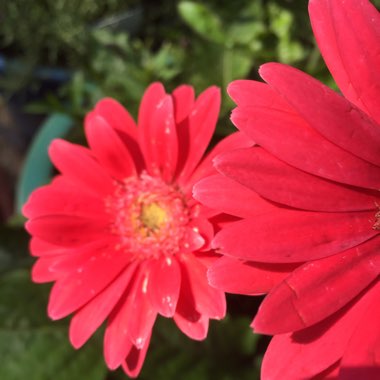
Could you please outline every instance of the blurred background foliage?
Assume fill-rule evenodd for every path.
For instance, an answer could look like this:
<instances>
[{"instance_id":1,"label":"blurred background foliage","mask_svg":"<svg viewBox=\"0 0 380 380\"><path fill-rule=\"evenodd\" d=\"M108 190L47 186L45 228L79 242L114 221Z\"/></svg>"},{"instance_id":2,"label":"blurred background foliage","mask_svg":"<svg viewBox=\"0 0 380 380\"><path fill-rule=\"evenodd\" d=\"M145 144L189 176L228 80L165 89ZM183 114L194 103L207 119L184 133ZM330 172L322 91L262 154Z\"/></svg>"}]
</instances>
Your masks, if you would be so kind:
<instances>
[{"instance_id":1,"label":"blurred background foliage","mask_svg":"<svg viewBox=\"0 0 380 380\"><path fill-rule=\"evenodd\" d=\"M215 140L235 130L228 119L233 105L226 93L226 86L234 79L249 78L258 79L257 68L266 61L278 61L296 66L334 87L333 82L324 65L312 35L308 17L306 0L209 0L201 1L145 0L141 1L119 0L37 0L31 3L24 0L0 1L0 189L0 358L0 379L9 380L32 379L113 380L125 378L123 371L107 372L102 357L102 336L101 331L82 349L77 352L69 345L67 335L67 320L53 323L45 317L49 286L31 284L29 272L34 259L28 256L27 236L22 227L23 219L19 214L21 206L32 189L49 181L52 171L46 152L47 146L54 137L64 136L76 142L84 141L81 128L83 116L103 96L115 97L135 115L144 89L153 81L162 81L169 92L182 83L194 85L198 93L213 84L222 88L223 102ZM211 323L209 338L203 343L191 341L180 334L171 321L161 318L155 328L152 342L140 379L221 379L259 379L259 366L268 338L255 336L248 325L261 299L229 295L229 315L224 321Z\"/></svg>"}]
</instances>

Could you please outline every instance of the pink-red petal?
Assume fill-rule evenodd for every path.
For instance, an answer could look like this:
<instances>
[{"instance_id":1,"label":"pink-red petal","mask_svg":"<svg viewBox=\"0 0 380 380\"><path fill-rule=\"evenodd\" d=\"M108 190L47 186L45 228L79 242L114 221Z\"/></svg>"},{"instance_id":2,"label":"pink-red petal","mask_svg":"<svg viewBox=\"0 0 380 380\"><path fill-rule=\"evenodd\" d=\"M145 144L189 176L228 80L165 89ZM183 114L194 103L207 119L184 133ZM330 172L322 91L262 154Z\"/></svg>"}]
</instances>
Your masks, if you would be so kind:
<instances>
[{"instance_id":1,"label":"pink-red petal","mask_svg":"<svg viewBox=\"0 0 380 380\"><path fill-rule=\"evenodd\" d=\"M372 379L380 378L380 309L378 300L368 307L356 329L350 339L348 343L341 362L341 368L339 378L341 380ZM375 286L380 289L379 281Z\"/></svg>"},{"instance_id":2,"label":"pink-red petal","mask_svg":"<svg viewBox=\"0 0 380 380\"><path fill-rule=\"evenodd\" d=\"M258 144L278 158L297 168L318 176L327 178L338 182L377 189L380 183L376 178L379 174L380 168L346 151L322 136L311 127L306 120L288 109L278 109L277 105L273 107L269 106L257 107L239 107L233 111L232 120L240 130L248 135Z\"/></svg>"},{"instance_id":3,"label":"pink-red petal","mask_svg":"<svg viewBox=\"0 0 380 380\"><path fill-rule=\"evenodd\" d=\"M204 340L207 336L208 329L209 323L209 317L202 315L200 315L196 318L192 318L189 313L183 311L182 307L174 314L173 319L177 326L185 335L194 340L199 340L197 341Z\"/></svg>"},{"instance_id":4,"label":"pink-red petal","mask_svg":"<svg viewBox=\"0 0 380 380\"><path fill-rule=\"evenodd\" d=\"M189 289L193 297L195 309L201 314L213 319L221 319L225 316L226 310L226 300L223 292L210 286L207 280L207 267L202 264L197 258L191 255L183 255L181 262L182 272L182 282L188 282Z\"/></svg>"},{"instance_id":5,"label":"pink-red petal","mask_svg":"<svg viewBox=\"0 0 380 380\"><path fill-rule=\"evenodd\" d=\"M146 265L141 265L136 274L130 286L112 313L111 317L109 318L104 338L104 354L107 365L110 369L114 369L121 365L124 360L127 356L132 346L138 346L137 349L144 347L145 343L149 340L152 327L156 318L156 314L151 307L146 294L148 277L147 279Z\"/></svg>"},{"instance_id":6,"label":"pink-red petal","mask_svg":"<svg viewBox=\"0 0 380 380\"><path fill-rule=\"evenodd\" d=\"M59 319L68 315L81 307L97 295L101 291L112 282L115 277L123 270L130 261L130 257L123 252L113 250L109 247L100 245L97 249L94 247L88 260L84 261L81 266L73 267L73 272L58 280L54 285L51 291L48 308L48 314L53 319Z\"/></svg>"},{"instance_id":7,"label":"pink-red petal","mask_svg":"<svg viewBox=\"0 0 380 380\"><path fill-rule=\"evenodd\" d=\"M31 237L29 248L32 256L48 256L59 255L67 253L70 249L66 247L59 246L49 243L34 236Z\"/></svg>"},{"instance_id":8,"label":"pink-red petal","mask_svg":"<svg viewBox=\"0 0 380 380\"><path fill-rule=\"evenodd\" d=\"M259 295L267 293L275 286L283 280L295 269L296 265L292 264L263 264L250 262L246 262L225 256L223 256L214 263L209 269L207 275L210 285L225 292L249 295Z\"/></svg>"},{"instance_id":9,"label":"pink-red petal","mask_svg":"<svg viewBox=\"0 0 380 380\"><path fill-rule=\"evenodd\" d=\"M136 174L135 164L131 155L127 148L120 138L116 131L100 116L99 116L94 112L87 114L85 121L85 129L87 140L91 149L98 161L108 172L110 176L116 179L121 180L132 175Z\"/></svg>"},{"instance_id":10,"label":"pink-red petal","mask_svg":"<svg viewBox=\"0 0 380 380\"><path fill-rule=\"evenodd\" d=\"M107 195L113 192L114 188L112 183L112 179L107 173L101 165L100 166L91 153L87 148L64 141L65 140L56 139L51 144L49 148L49 154L52 161L59 171L77 184L77 186L83 186L87 191L91 191L97 195Z\"/></svg>"},{"instance_id":11,"label":"pink-red petal","mask_svg":"<svg viewBox=\"0 0 380 380\"><path fill-rule=\"evenodd\" d=\"M222 229L215 237L213 241L213 247L219 249L226 255L254 261L272 263L281 263L302 262L318 259L342 252L363 242L378 234L378 231L372 228L375 221L374 212L326 213L308 212L288 209L276 208L278 209L233 223Z\"/></svg>"},{"instance_id":12,"label":"pink-red petal","mask_svg":"<svg viewBox=\"0 0 380 380\"><path fill-rule=\"evenodd\" d=\"M187 118L191 111L193 107L195 98L194 90L192 86L186 85L181 85L174 90L172 94L174 107L175 116L175 120L176 124L180 124L182 122Z\"/></svg>"},{"instance_id":13,"label":"pink-red petal","mask_svg":"<svg viewBox=\"0 0 380 380\"><path fill-rule=\"evenodd\" d=\"M309 379L326 369L332 365L341 358L352 334L356 327L360 322L362 316L370 304L377 301L380 295L378 290L372 289L368 291L360 298L339 312L329 318L324 320L318 324L293 334L284 334L276 335L272 340L268 348L263 361L261 375L263 379L282 380L305 379ZM282 316L277 319L284 319L284 315L278 312L277 316Z\"/></svg>"},{"instance_id":14,"label":"pink-red petal","mask_svg":"<svg viewBox=\"0 0 380 380\"><path fill-rule=\"evenodd\" d=\"M158 313L166 317L171 317L174 315L177 304L181 282L181 271L177 259L174 257L161 257L151 262L147 293L152 305Z\"/></svg>"},{"instance_id":15,"label":"pink-red petal","mask_svg":"<svg viewBox=\"0 0 380 380\"><path fill-rule=\"evenodd\" d=\"M148 87L145 92L142 98L140 105L138 116L138 141L147 165L153 160L151 148L150 150L151 129L154 125L153 115L157 109L157 105L160 104L166 95L164 87L161 83L155 82Z\"/></svg>"},{"instance_id":16,"label":"pink-red petal","mask_svg":"<svg viewBox=\"0 0 380 380\"><path fill-rule=\"evenodd\" d=\"M217 173L213 164L215 157L222 153L226 151L242 148L249 147L255 144L247 135L240 132L236 132L228 136L222 140L208 153L195 170L191 176L186 182L183 186L185 192L191 194L192 188L195 183L203 178Z\"/></svg>"},{"instance_id":17,"label":"pink-red petal","mask_svg":"<svg viewBox=\"0 0 380 380\"><path fill-rule=\"evenodd\" d=\"M103 238L109 234L107 220L75 216L63 215L55 215L53 216L42 216L28 221L25 226L28 232L32 235L53 244L68 247L73 247L83 245L89 242L99 240Z\"/></svg>"},{"instance_id":18,"label":"pink-red petal","mask_svg":"<svg viewBox=\"0 0 380 380\"><path fill-rule=\"evenodd\" d=\"M204 178L193 186L193 197L208 207L229 214L244 218L245 217L253 216L260 212L266 212L276 207L246 187L237 182L219 174Z\"/></svg>"},{"instance_id":19,"label":"pink-red petal","mask_svg":"<svg viewBox=\"0 0 380 380\"><path fill-rule=\"evenodd\" d=\"M379 238L375 238L365 243L337 255L307 263L297 269L274 289L266 298L261 305L259 311L254 320L253 327L258 332L273 334L280 334L301 329L311 325L325 318L341 308L368 286L380 273L380 261L378 255ZM278 313L287 317L285 318L277 318Z\"/></svg>"},{"instance_id":20,"label":"pink-red petal","mask_svg":"<svg viewBox=\"0 0 380 380\"><path fill-rule=\"evenodd\" d=\"M176 126L174 119L173 101L171 96L167 95L156 105L156 107L151 117L149 128L149 141L145 143L146 149L150 158L150 160L146 162L147 164L148 172L153 175L159 175L167 182L171 182L174 175L177 163L178 153L178 144Z\"/></svg>"},{"instance_id":21,"label":"pink-red petal","mask_svg":"<svg viewBox=\"0 0 380 380\"><path fill-rule=\"evenodd\" d=\"M286 164L259 147L253 147L229 152L217 157L215 164L218 170L230 178L251 189L266 198L285 205L306 210L331 212L350 211L358 211L375 209L378 195L374 192L337 183L312 175ZM255 207L255 202L243 202L245 208L252 203L252 212ZM204 202L209 205L219 201L214 198ZM241 196L239 192L235 202L240 204ZM224 188L218 187L218 191L224 193ZM270 203L261 200L267 204L269 210ZM208 182L207 178L201 182ZM256 202L260 206L261 202Z\"/></svg>"},{"instance_id":22,"label":"pink-red petal","mask_svg":"<svg viewBox=\"0 0 380 380\"><path fill-rule=\"evenodd\" d=\"M120 132L126 133L133 139L137 140L137 126L134 120L127 110L116 100L111 98L102 98L96 105L94 110L96 114L102 117L111 127Z\"/></svg>"},{"instance_id":23,"label":"pink-red petal","mask_svg":"<svg viewBox=\"0 0 380 380\"><path fill-rule=\"evenodd\" d=\"M380 112L377 100L380 95L380 74L376 68L380 66L380 18L378 10L368 1L346 0L333 1L329 0L314 1L309 2L309 12L314 34L321 52L328 67L344 96L375 119L380 123Z\"/></svg>"},{"instance_id":24,"label":"pink-red petal","mask_svg":"<svg viewBox=\"0 0 380 380\"><path fill-rule=\"evenodd\" d=\"M134 346L132 346L125 360L122 364L123 369L130 378L136 378L139 374L146 356L147 351L150 343L151 336L149 335L145 342L144 346L140 350Z\"/></svg>"},{"instance_id":25,"label":"pink-red petal","mask_svg":"<svg viewBox=\"0 0 380 380\"><path fill-rule=\"evenodd\" d=\"M217 122L220 108L221 97L220 90L216 87L211 87L198 96L195 102L192 110L188 117L189 148L188 153L187 160L181 172L178 177L179 184L184 184L191 175L201 159L209 144Z\"/></svg>"},{"instance_id":26,"label":"pink-red petal","mask_svg":"<svg viewBox=\"0 0 380 380\"><path fill-rule=\"evenodd\" d=\"M32 268L31 275L32 281L38 283L42 283L56 281L60 276L60 274L56 272L50 270L51 265L55 262L55 258L47 257L42 257L44 258L39 258L34 264Z\"/></svg>"},{"instance_id":27,"label":"pink-red petal","mask_svg":"<svg viewBox=\"0 0 380 380\"><path fill-rule=\"evenodd\" d=\"M105 211L104 202L100 198L93 196L89 193L82 192L80 188L74 192L67 189L62 189L58 186L53 184L41 187L34 191L30 196L22 211L27 218L34 218L46 215L59 215L90 216L105 217Z\"/></svg>"},{"instance_id":28,"label":"pink-red petal","mask_svg":"<svg viewBox=\"0 0 380 380\"><path fill-rule=\"evenodd\" d=\"M380 156L378 150L380 143L380 130L375 122L363 112L347 100L310 76L292 67L276 63L264 64L260 69L260 74L269 85L279 92L286 100L307 123L326 138L338 146L371 163L380 166Z\"/></svg>"},{"instance_id":29,"label":"pink-red petal","mask_svg":"<svg viewBox=\"0 0 380 380\"><path fill-rule=\"evenodd\" d=\"M157 316L157 312L152 305L147 293L148 289L147 287L149 279L149 272L143 267L135 281L134 288L131 294L131 302L129 306L129 312L131 315L128 322L128 334L131 341L137 349L142 349L145 345L145 343L150 337L151 332Z\"/></svg>"},{"instance_id":30,"label":"pink-red petal","mask_svg":"<svg viewBox=\"0 0 380 380\"><path fill-rule=\"evenodd\" d=\"M138 263L132 263L108 286L94 298L77 312L75 314L71 320L69 334L71 344L76 348L81 347L92 335L99 327L109 315L119 300L126 290Z\"/></svg>"}]
</instances>

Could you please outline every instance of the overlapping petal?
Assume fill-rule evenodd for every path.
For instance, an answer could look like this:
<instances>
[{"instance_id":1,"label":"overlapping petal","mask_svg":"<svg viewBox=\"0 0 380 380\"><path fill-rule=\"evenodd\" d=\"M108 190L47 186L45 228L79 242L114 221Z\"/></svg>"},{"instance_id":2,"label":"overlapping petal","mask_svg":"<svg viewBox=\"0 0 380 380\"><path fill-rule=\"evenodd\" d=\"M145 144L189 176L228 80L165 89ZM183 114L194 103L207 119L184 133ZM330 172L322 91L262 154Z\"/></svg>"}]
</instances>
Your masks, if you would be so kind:
<instances>
[{"instance_id":1,"label":"overlapping petal","mask_svg":"<svg viewBox=\"0 0 380 380\"><path fill-rule=\"evenodd\" d=\"M85 129L87 140L91 149L98 161L108 172L110 176L119 180L123 180L125 178L136 174L135 164L131 155L128 149L124 144L114 129L101 117L94 113L90 113L86 116L85 123Z\"/></svg>"},{"instance_id":2,"label":"overlapping petal","mask_svg":"<svg viewBox=\"0 0 380 380\"><path fill-rule=\"evenodd\" d=\"M22 210L29 220L25 226L32 236L30 248L33 256L39 257L32 270L32 279L36 282L54 282L50 295L48 314L54 320L72 314L69 335L72 346L80 348L102 324L106 324L104 339L104 355L107 366L111 369L122 367L129 377L136 377L141 370L149 345L157 314L171 318L186 335L197 340L204 339L208 331L209 320L223 318L226 308L224 292L211 287L207 280L207 268L219 257L210 246L217 224L227 219L224 214L201 205L192 195L191 191L194 181L216 173L211 161L214 156L224 150L223 146L245 146L247 139L238 133L220 145L204 161L202 158L215 127L220 104L220 92L213 86L195 99L193 87L182 85L169 96L161 83L154 83L145 92L140 106L137 126L129 113L115 100L108 98L101 100L87 116L85 122L85 132L89 148L55 139L49 150L52 161L60 173L51 183L35 191Z\"/></svg>"},{"instance_id":3,"label":"overlapping petal","mask_svg":"<svg viewBox=\"0 0 380 380\"><path fill-rule=\"evenodd\" d=\"M279 380L282 379L287 380L307 378L311 378L332 365L340 359L344 353L346 347L353 333L362 320L364 314L373 302L377 302L379 294L379 287L373 287L362 296L355 302L348 305L338 313L313 326L295 333L284 334L276 335L272 340L269 346L262 365L262 378L267 379Z\"/></svg>"},{"instance_id":4,"label":"overlapping petal","mask_svg":"<svg viewBox=\"0 0 380 380\"><path fill-rule=\"evenodd\" d=\"M309 0L309 10L313 28L322 53L343 95L337 93L308 75L287 65L272 63L261 66L259 73L266 83L243 80L233 82L227 90L238 106L232 113L232 120L239 130L252 139L257 146L231 150L215 158L215 165L220 174L244 187L242 199L254 199L253 193L269 201L273 209L253 216L236 212L241 219L222 224L211 245L224 256L210 266L208 275L212 284L222 290L247 294L268 292L252 324L257 332L275 335L264 358L262 379L362 379L374 380L378 378L379 333L377 328L378 304L380 205L379 181L380 175L380 134L378 96L380 90L379 63L380 38L379 13L368 0ZM207 206L232 211L234 200L229 208L211 196L216 193L211 187L220 182L204 178L195 193ZM221 199L231 196L231 187L220 187ZM284 265L291 265L283 272L278 270ZM236 184L236 198L241 192Z\"/></svg>"},{"instance_id":5,"label":"overlapping petal","mask_svg":"<svg viewBox=\"0 0 380 380\"><path fill-rule=\"evenodd\" d=\"M311 0L309 6L309 11L314 34L321 52L328 67L344 96L380 123L380 113L377 100L380 94L380 74L376 69L380 64L380 17L376 8L368 1L359 1L353 0L345 1Z\"/></svg>"}]
</instances>

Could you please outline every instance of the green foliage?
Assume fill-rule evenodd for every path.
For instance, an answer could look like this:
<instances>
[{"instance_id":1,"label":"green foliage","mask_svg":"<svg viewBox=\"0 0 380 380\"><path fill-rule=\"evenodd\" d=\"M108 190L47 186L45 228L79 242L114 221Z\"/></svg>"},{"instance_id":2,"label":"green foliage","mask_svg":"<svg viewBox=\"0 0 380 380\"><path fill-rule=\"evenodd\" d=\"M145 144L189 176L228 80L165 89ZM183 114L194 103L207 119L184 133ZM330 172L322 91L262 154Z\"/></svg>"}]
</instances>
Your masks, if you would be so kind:
<instances>
[{"instance_id":1,"label":"green foliage","mask_svg":"<svg viewBox=\"0 0 380 380\"><path fill-rule=\"evenodd\" d=\"M53 171L53 167L48 156L48 147L53 139L60 137L64 137L72 127L73 123L72 119L65 114L52 114L41 127L38 133L35 137L26 157L17 187L16 200L16 211L21 212L22 205L26 202L29 195L34 189L49 182Z\"/></svg>"},{"instance_id":2,"label":"green foliage","mask_svg":"<svg viewBox=\"0 0 380 380\"><path fill-rule=\"evenodd\" d=\"M98 99L105 96L113 96L126 105L135 113L141 96L148 84L154 81L162 81L169 91L179 84L190 83L199 91L211 85L219 85L223 90L222 117L227 115L233 104L227 96L225 89L232 80L248 77L256 77L258 66L267 61L279 61L311 69L318 75L324 76L326 71L321 69L321 62L308 25L306 3L301 8L299 3L280 0L238 0L233 3L223 0L164 2L159 6L146 0L137 8L132 8L136 2L123 2L119 0L109 0L101 4L86 0L73 13L73 3L67 0L52 3L45 9L40 5L33 7L30 17L25 18L25 25L19 30L10 26L11 18L23 16L20 0L6 6L11 16L0 29L4 41L15 46L28 46L38 57L39 63L43 58L45 63L54 62L75 68L71 81L52 94L47 95L43 102L35 103L29 110L48 112L66 112L79 121ZM117 31L106 26L113 22L106 14L124 15L125 9L130 16L123 29ZM29 44L28 39L37 19L41 26ZM219 129L219 134L227 134L225 122Z\"/></svg>"},{"instance_id":3,"label":"green foliage","mask_svg":"<svg viewBox=\"0 0 380 380\"><path fill-rule=\"evenodd\" d=\"M29 268L32 260L28 254L28 237L26 232L22 226L23 219L18 221L14 221L15 226L0 226L0 282L1 280L1 275L16 268ZM1 301L0 303L0 310L1 308Z\"/></svg>"},{"instance_id":4,"label":"green foliage","mask_svg":"<svg viewBox=\"0 0 380 380\"><path fill-rule=\"evenodd\" d=\"M86 54L89 40L89 31L90 24L106 15L125 8L130 4L136 2L117 0L109 0L98 2L91 0L83 0L79 2L68 0L50 0L33 2L33 6L26 4L25 0L16 0L12 1L2 1L0 11L4 18L0 32L0 39L2 47L10 47L14 50L22 52L30 59L40 63L43 56L43 64L54 64L63 59L71 65L75 65L79 58Z\"/></svg>"},{"instance_id":5,"label":"green foliage","mask_svg":"<svg viewBox=\"0 0 380 380\"><path fill-rule=\"evenodd\" d=\"M0 280L0 355L2 362L0 369L0 378L8 380L28 379L33 380L65 380L69 379L76 380L88 379L95 380L101 380L105 378L106 370L101 358L101 350L94 340L92 344L77 352L68 344L67 333L67 327L65 323L52 323L45 315L47 292L46 286L38 286L31 284L28 271L15 271L2 276Z\"/></svg>"},{"instance_id":6,"label":"green foliage","mask_svg":"<svg viewBox=\"0 0 380 380\"><path fill-rule=\"evenodd\" d=\"M225 37L223 32L221 19L206 6L203 4L190 1L183 1L178 4L178 9L181 16L190 27L196 32L203 37L213 42L219 43L223 43Z\"/></svg>"}]
</instances>

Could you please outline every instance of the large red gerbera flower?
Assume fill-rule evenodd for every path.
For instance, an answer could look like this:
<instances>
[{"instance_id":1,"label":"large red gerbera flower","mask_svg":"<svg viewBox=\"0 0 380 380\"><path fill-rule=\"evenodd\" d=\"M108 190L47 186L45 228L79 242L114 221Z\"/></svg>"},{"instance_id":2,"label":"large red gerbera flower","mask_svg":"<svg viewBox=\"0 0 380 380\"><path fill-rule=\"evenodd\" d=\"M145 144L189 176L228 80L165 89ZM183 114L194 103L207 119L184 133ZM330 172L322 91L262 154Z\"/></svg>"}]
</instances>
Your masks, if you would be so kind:
<instances>
[{"instance_id":1,"label":"large red gerbera flower","mask_svg":"<svg viewBox=\"0 0 380 380\"><path fill-rule=\"evenodd\" d=\"M244 197L258 193L263 199L250 203L252 209L239 221L225 227L215 238L212 245L226 255L209 270L210 281L219 289L251 294L269 291L252 325L256 332L274 335L263 362L261 378L286 380L318 378L361 379L380 379L380 211L380 107L380 19L378 11L366 0L310 0L309 11L314 32L322 53L344 97L302 72L284 65L271 63L263 66L259 72L267 84L251 81L236 81L229 86L229 93L238 105L231 118L236 126L255 141L259 146L232 151L216 158L216 166L221 173L245 186ZM221 177L215 176L201 181L195 188L195 196L212 206L214 202L209 199L210 189Z\"/></svg>"},{"instance_id":2,"label":"large red gerbera flower","mask_svg":"<svg viewBox=\"0 0 380 380\"><path fill-rule=\"evenodd\" d=\"M216 215L191 197L193 182L213 173L212 158L225 149L247 145L247 140L237 133L224 140L201 162L202 157L213 133L220 106L220 93L216 87L209 88L195 100L192 86L180 86L169 96L159 82L149 87L144 96L139 110L138 129L130 114L113 99L102 99L85 119L85 130L89 149L57 139L48 149L52 160L60 173L51 184L34 191L23 210L24 215L29 218L26 228L32 236L31 253L39 258L34 266L32 276L35 282L55 281L50 295L48 314L53 319L59 319L75 312L70 325L70 340L75 348L82 346L101 324L107 319L104 341L104 356L109 369L114 369L122 365L129 376L137 376L143 364L156 316L172 317L180 330L191 338L199 340L206 337L209 319L221 319L225 314L225 293L209 286L206 276L207 267L217 257L208 245L213 236L213 225L208 219Z\"/></svg>"}]
</instances>

